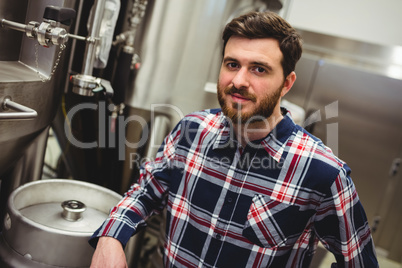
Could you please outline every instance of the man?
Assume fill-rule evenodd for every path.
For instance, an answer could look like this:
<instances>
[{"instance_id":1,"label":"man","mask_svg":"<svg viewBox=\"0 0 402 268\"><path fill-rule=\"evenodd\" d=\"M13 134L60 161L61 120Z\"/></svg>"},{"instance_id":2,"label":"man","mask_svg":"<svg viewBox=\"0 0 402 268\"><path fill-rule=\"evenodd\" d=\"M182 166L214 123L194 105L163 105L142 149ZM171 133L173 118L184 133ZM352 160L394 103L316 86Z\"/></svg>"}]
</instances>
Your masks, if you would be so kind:
<instances>
[{"instance_id":1,"label":"man","mask_svg":"<svg viewBox=\"0 0 402 268\"><path fill-rule=\"evenodd\" d=\"M145 220L150 214L159 213L167 207L167 223L164 256L165 267L308 267L319 240L335 257L339 267L378 267L366 216L349 175L351 170L317 139L295 124L286 110L280 107L280 100L291 88L296 79L295 66L301 55L301 39L295 30L285 21L273 12L260 13L256 12L235 19L227 25L223 33L224 49L218 85L218 98L222 109L207 110L191 114L182 119L166 138L159 151L155 160L144 165L138 182L132 186L123 199L111 212L110 216L94 234L90 243L97 246L93 258L92 267L126 267L123 249L129 238L145 225Z\"/></svg>"}]
</instances>

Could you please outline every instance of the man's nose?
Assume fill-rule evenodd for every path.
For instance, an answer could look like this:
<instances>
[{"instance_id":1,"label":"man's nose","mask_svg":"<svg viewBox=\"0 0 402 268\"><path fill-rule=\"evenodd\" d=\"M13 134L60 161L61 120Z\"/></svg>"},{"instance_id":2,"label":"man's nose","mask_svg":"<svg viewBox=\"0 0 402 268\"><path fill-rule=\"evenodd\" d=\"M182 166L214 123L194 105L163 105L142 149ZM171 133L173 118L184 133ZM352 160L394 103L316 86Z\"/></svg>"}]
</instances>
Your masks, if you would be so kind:
<instances>
[{"instance_id":1,"label":"man's nose","mask_svg":"<svg viewBox=\"0 0 402 268\"><path fill-rule=\"evenodd\" d=\"M233 86L239 89L249 88L249 81L248 72L246 68L240 68L232 80Z\"/></svg>"}]
</instances>

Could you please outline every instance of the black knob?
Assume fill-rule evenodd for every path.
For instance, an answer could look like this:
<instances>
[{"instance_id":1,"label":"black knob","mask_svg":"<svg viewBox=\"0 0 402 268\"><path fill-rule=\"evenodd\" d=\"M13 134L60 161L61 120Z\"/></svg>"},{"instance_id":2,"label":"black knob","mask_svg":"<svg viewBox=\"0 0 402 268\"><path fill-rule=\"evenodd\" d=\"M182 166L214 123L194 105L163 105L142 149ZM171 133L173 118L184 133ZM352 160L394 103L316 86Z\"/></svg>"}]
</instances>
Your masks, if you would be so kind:
<instances>
[{"instance_id":1,"label":"black knob","mask_svg":"<svg viewBox=\"0 0 402 268\"><path fill-rule=\"evenodd\" d=\"M74 19L76 15L76 11L74 9L61 7L51 6L47 6L45 9L43 17L45 19L53 20L61 23L68 26L71 25L72 19Z\"/></svg>"}]
</instances>

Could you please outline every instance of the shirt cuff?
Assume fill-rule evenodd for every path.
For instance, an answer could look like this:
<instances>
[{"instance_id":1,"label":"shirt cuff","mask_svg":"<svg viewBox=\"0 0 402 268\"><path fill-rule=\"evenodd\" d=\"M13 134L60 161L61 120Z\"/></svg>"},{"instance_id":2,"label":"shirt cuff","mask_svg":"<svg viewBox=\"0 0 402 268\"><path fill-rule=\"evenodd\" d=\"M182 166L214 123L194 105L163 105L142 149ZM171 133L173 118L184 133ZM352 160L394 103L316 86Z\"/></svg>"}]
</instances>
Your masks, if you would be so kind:
<instances>
[{"instance_id":1,"label":"shirt cuff","mask_svg":"<svg viewBox=\"0 0 402 268\"><path fill-rule=\"evenodd\" d=\"M131 221L131 224L119 220L115 218L109 218L96 230L88 241L90 245L95 249L99 238L100 237L105 236L112 237L120 241L123 247L124 248L131 237L138 232L141 228L146 226L145 221L141 217L137 215L138 219L137 218L137 223L135 226Z\"/></svg>"}]
</instances>

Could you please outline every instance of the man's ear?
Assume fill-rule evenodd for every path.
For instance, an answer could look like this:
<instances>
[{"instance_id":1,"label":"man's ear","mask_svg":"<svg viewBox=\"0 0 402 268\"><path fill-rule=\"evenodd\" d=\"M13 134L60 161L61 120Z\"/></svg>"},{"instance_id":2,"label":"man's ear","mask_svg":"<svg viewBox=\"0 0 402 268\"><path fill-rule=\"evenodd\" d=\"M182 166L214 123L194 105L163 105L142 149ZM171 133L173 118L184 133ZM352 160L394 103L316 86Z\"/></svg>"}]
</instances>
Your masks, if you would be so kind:
<instances>
[{"instance_id":1,"label":"man's ear","mask_svg":"<svg viewBox=\"0 0 402 268\"><path fill-rule=\"evenodd\" d=\"M296 80L296 73L293 71L287 76L284 82L281 94L281 97L285 96L289 91L292 87L294 83Z\"/></svg>"}]
</instances>

